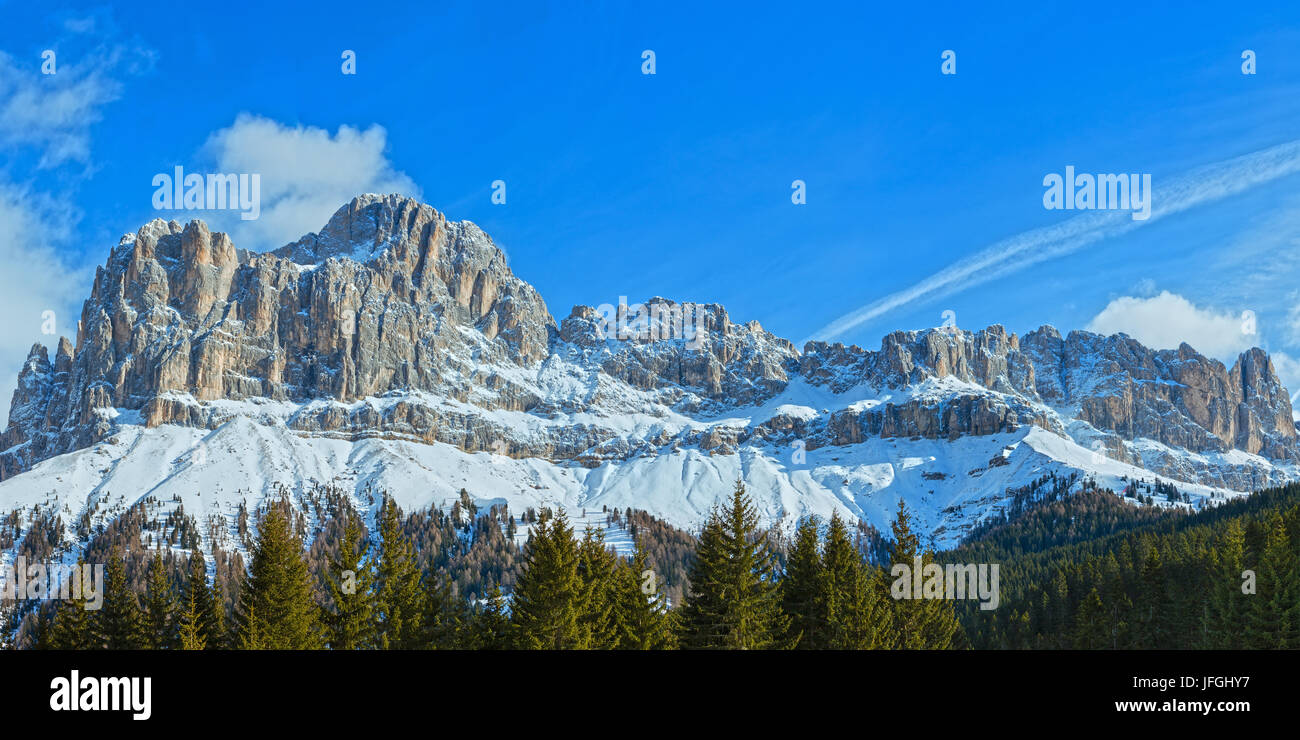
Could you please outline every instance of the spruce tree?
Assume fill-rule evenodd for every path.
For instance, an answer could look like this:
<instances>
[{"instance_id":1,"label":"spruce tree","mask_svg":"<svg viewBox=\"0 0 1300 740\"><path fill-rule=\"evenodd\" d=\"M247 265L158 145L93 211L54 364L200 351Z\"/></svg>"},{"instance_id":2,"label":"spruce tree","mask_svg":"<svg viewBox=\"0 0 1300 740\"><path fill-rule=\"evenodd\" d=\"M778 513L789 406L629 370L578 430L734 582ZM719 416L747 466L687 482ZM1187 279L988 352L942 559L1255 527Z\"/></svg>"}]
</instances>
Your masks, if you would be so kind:
<instances>
[{"instance_id":1,"label":"spruce tree","mask_svg":"<svg viewBox=\"0 0 1300 740\"><path fill-rule=\"evenodd\" d=\"M144 602L143 619L147 646L152 649L170 649L176 645L175 618L176 604L172 586L168 578L165 563L159 550L151 561L147 578L147 589Z\"/></svg>"},{"instance_id":2,"label":"spruce tree","mask_svg":"<svg viewBox=\"0 0 1300 740\"><path fill-rule=\"evenodd\" d=\"M1239 520L1231 519L1225 525L1216 545L1211 554L1211 575L1209 612L1202 638L1203 647L1211 649L1240 649L1244 647L1242 637L1251 596L1242 592L1245 554L1245 532Z\"/></svg>"},{"instance_id":3,"label":"spruce tree","mask_svg":"<svg viewBox=\"0 0 1300 740\"><path fill-rule=\"evenodd\" d=\"M507 600L499 585L494 585L480 611L475 614L470 627L461 641L461 646L469 649L484 650L502 650L514 647L514 642L510 618L507 612Z\"/></svg>"},{"instance_id":4,"label":"spruce tree","mask_svg":"<svg viewBox=\"0 0 1300 740\"><path fill-rule=\"evenodd\" d=\"M1130 621L1133 611L1132 602L1127 593L1122 591L1122 582L1117 578L1114 585L1107 589L1108 597L1102 600L1107 612L1109 648L1114 649L1126 648L1134 641Z\"/></svg>"},{"instance_id":5,"label":"spruce tree","mask_svg":"<svg viewBox=\"0 0 1300 740\"><path fill-rule=\"evenodd\" d=\"M910 598L897 598L890 584L902 578L911 578L919 548L919 538L911 531L910 516L904 501L900 499L896 516L891 525L892 538L890 583L882 583L882 589L889 598L887 602L892 628L888 633L886 647L900 649L921 649L926 646L923 633L925 618L923 606L918 594L910 594Z\"/></svg>"},{"instance_id":6,"label":"spruce tree","mask_svg":"<svg viewBox=\"0 0 1300 740\"><path fill-rule=\"evenodd\" d=\"M438 579L436 574L429 573L421 589L423 595L422 628L422 642L427 649L452 649L458 647L469 618L468 608L464 601L455 596L451 584Z\"/></svg>"},{"instance_id":7,"label":"spruce tree","mask_svg":"<svg viewBox=\"0 0 1300 740\"><path fill-rule=\"evenodd\" d=\"M379 552L376 558L374 607L376 620L375 646L380 649L415 649L421 646L424 617L419 569L416 564L414 550L403 530L401 511L390 497L385 496L378 517L380 540Z\"/></svg>"},{"instance_id":8,"label":"spruce tree","mask_svg":"<svg viewBox=\"0 0 1300 740\"><path fill-rule=\"evenodd\" d=\"M282 501L271 505L260 523L249 572L242 585L239 602L239 643L247 649L257 648L299 650L319 647L315 606L301 542L292 530L289 518L290 512L288 502Z\"/></svg>"},{"instance_id":9,"label":"spruce tree","mask_svg":"<svg viewBox=\"0 0 1300 740\"><path fill-rule=\"evenodd\" d=\"M1257 572L1258 593L1252 597L1246 625L1246 647L1257 649L1286 649L1300 646L1300 639L1297 635L1300 628L1300 598L1298 594L1300 574L1300 564L1290 542L1283 517L1275 511L1268 521L1264 547Z\"/></svg>"},{"instance_id":10,"label":"spruce tree","mask_svg":"<svg viewBox=\"0 0 1300 740\"><path fill-rule=\"evenodd\" d=\"M0 651L14 649L14 642L13 635L17 628L15 623L16 617L15 610L13 606L7 604L5 599L0 598Z\"/></svg>"},{"instance_id":11,"label":"spruce tree","mask_svg":"<svg viewBox=\"0 0 1300 740\"><path fill-rule=\"evenodd\" d=\"M226 649L234 644L234 638L237 633L237 625L234 620L228 617L228 610L224 588L221 583L214 580L209 589L210 599L208 608L200 607L203 615L203 624L206 631L205 636L206 650Z\"/></svg>"},{"instance_id":12,"label":"spruce tree","mask_svg":"<svg viewBox=\"0 0 1300 740\"><path fill-rule=\"evenodd\" d=\"M1109 647L1110 642L1103 603L1097 590L1094 586L1083 599L1076 614L1076 620L1073 636L1073 648L1083 650L1095 650Z\"/></svg>"},{"instance_id":13,"label":"spruce tree","mask_svg":"<svg viewBox=\"0 0 1300 740\"><path fill-rule=\"evenodd\" d=\"M49 648L59 650L87 650L95 646L95 638L91 631L92 623L86 608L87 601L84 597L85 592L84 587L81 591L83 598L70 598L59 603L55 610L49 638ZM81 579L85 562L79 559L74 576ZM88 585L88 579L83 579L82 586ZM8 625L0 625L1 628Z\"/></svg>"},{"instance_id":14,"label":"spruce tree","mask_svg":"<svg viewBox=\"0 0 1300 740\"><path fill-rule=\"evenodd\" d=\"M189 570L180 603L185 604L192 599L199 614L197 627L206 649L219 649L227 643L227 635L224 599L216 586L210 587L207 582L205 559L201 550L196 546L189 557Z\"/></svg>"},{"instance_id":15,"label":"spruce tree","mask_svg":"<svg viewBox=\"0 0 1300 740\"><path fill-rule=\"evenodd\" d=\"M359 517L350 511L345 517L342 536L337 553L332 559L326 580L331 606L322 616L324 637L329 648L336 650L353 650L371 647L375 631L373 616L373 577L369 563L366 559L368 544L363 534Z\"/></svg>"},{"instance_id":16,"label":"spruce tree","mask_svg":"<svg viewBox=\"0 0 1300 740\"><path fill-rule=\"evenodd\" d=\"M1170 603L1166 586L1166 576L1160 555L1156 546L1152 545L1147 551L1141 567L1140 584L1136 606L1138 616L1135 637L1138 649L1166 649L1170 647L1171 633L1168 624L1170 609Z\"/></svg>"},{"instance_id":17,"label":"spruce tree","mask_svg":"<svg viewBox=\"0 0 1300 740\"><path fill-rule=\"evenodd\" d=\"M107 566L107 573L102 606L93 620L93 630L98 645L111 650L140 649L146 646L141 614L136 598L127 581L123 554L115 544L110 550Z\"/></svg>"},{"instance_id":18,"label":"spruce tree","mask_svg":"<svg viewBox=\"0 0 1300 740\"><path fill-rule=\"evenodd\" d=\"M757 515L747 496L742 482L738 480L728 507L714 510L703 528L690 574L691 587L683 610L681 628L683 645L692 648L721 649L767 649L787 646L788 618L781 612L779 587L775 581L766 535L759 532Z\"/></svg>"},{"instance_id":19,"label":"spruce tree","mask_svg":"<svg viewBox=\"0 0 1300 740\"><path fill-rule=\"evenodd\" d=\"M823 567L819 600L826 622L824 639L820 641L820 646L831 649L875 649L883 644L888 612L881 601L877 570L868 566L851 540L843 521L836 512L830 519L822 559Z\"/></svg>"},{"instance_id":20,"label":"spruce tree","mask_svg":"<svg viewBox=\"0 0 1300 740\"><path fill-rule=\"evenodd\" d=\"M785 576L781 585L783 611L791 618L787 638L794 647L801 649L814 649L825 647L827 626L826 603L823 597L824 586L822 559L819 550L818 520L810 515L799 523L788 555Z\"/></svg>"},{"instance_id":21,"label":"spruce tree","mask_svg":"<svg viewBox=\"0 0 1300 740\"><path fill-rule=\"evenodd\" d=\"M251 600L249 604L244 608L236 627L236 634L235 644L238 650L263 650L269 648L265 627L257 613L256 600Z\"/></svg>"},{"instance_id":22,"label":"spruce tree","mask_svg":"<svg viewBox=\"0 0 1300 740\"><path fill-rule=\"evenodd\" d=\"M923 642L924 649L935 650L953 649L963 645L965 637L957 618L952 601L945 598L932 598L922 600L924 611ZM925 555L927 562L933 562L933 554L927 551Z\"/></svg>"},{"instance_id":23,"label":"spruce tree","mask_svg":"<svg viewBox=\"0 0 1300 740\"><path fill-rule=\"evenodd\" d=\"M531 531L524 549L522 569L516 584L511 605L511 621L517 647L525 649L586 649L589 645L580 622L582 611L579 601L583 593L584 583L578 569L579 554L573 531L563 511L549 515L543 514Z\"/></svg>"},{"instance_id":24,"label":"spruce tree","mask_svg":"<svg viewBox=\"0 0 1300 740\"><path fill-rule=\"evenodd\" d=\"M679 622L680 644L687 648L714 648L722 646L728 634L727 605L729 584L727 569L729 565L724 526L721 513L715 506L702 528L688 575L690 588L686 595Z\"/></svg>"},{"instance_id":25,"label":"spruce tree","mask_svg":"<svg viewBox=\"0 0 1300 740\"><path fill-rule=\"evenodd\" d=\"M193 589L186 589L185 603L178 617L178 637L179 649L189 651L206 649L206 640L202 623L203 615L198 603L197 596Z\"/></svg>"},{"instance_id":26,"label":"spruce tree","mask_svg":"<svg viewBox=\"0 0 1300 740\"><path fill-rule=\"evenodd\" d=\"M578 599L579 615L579 627L583 633L582 642L590 649L611 649L617 646L617 637L614 608L614 580L618 557L606 546L603 530L588 527L578 550L578 573L583 585Z\"/></svg>"},{"instance_id":27,"label":"spruce tree","mask_svg":"<svg viewBox=\"0 0 1300 740\"><path fill-rule=\"evenodd\" d=\"M665 596L654 573L649 569L645 553L639 544L631 561L620 560L613 575L613 589L615 636L615 647L626 650L659 650L676 648L677 642L673 612L667 608Z\"/></svg>"},{"instance_id":28,"label":"spruce tree","mask_svg":"<svg viewBox=\"0 0 1300 740\"><path fill-rule=\"evenodd\" d=\"M894 598L890 585L881 580L881 592L889 595L888 606L892 614L892 629L884 646L901 649L948 649L952 647L960 629L951 602L944 598L924 598L924 594L911 593L909 598ZM925 567L933 562L932 552L922 550L919 538L911 529L911 516L904 502L900 499L897 515L892 525L893 545L891 556L891 576L896 580L905 574L910 578L919 563L923 576Z\"/></svg>"},{"instance_id":29,"label":"spruce tree","mask_svg":"<svg viewBox=\"0 0 1300 740\"><path fill-rule=\"evenodd\" d=\"M53 608L44 608L39 601L36 607L29 615L31 622L31 629L25 640L28 649L37 650L44 650L55 649L52 642L55 617Z\"/></svg>"}]
</instances>

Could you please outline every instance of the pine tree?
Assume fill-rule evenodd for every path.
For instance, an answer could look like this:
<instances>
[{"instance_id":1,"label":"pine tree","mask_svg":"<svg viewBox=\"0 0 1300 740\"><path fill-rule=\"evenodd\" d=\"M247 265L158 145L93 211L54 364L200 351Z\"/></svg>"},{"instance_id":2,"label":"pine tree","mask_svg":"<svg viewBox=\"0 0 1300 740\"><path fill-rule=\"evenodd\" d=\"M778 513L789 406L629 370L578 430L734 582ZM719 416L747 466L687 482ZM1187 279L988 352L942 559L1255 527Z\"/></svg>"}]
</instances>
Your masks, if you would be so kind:
<instances>
[{"instance_id":1,"label":"pine tree","mask_svg":"<svg viewBox=\"0 0 1300 740\"><path fill-rule=\"evenodd\" d=\"M345 519L342 536L337 555L333 557L326 581L332 609L325 611L322 616L324 636L328 647L335 650L356 650L370 647L375 632L373 618L373 575L366 559L368 544L363 534L359 517L354 513L348 513Z\"/></svg>"},{"instance_id":2,"label":"pine tree","mask_svg":"<svg viewBox=\"0 0 1300 740\"><path fill-rule=\"evenodd\" d=\"M421 646L423 613L420 573L415 561L414 550L402 528L402 514L393 499L385 496L379 514L380 548L376 559L374 608L376 619L375 645L380 649L415 649Z\"/></svg>"},{"instance_id":3,"label":"pine tree","mask_svg":"<svg viewBox=\"0 0 1300 740\"><path fill-rule=\"evenodd\" d=\"M176 607L172 586L168 578L164 561L160 552L156 552L148 570L146 596L144 601L143 618L147 646L152 649L172 649L176 643L174 616Z\"/></svg>"},{"instance_id":4,"label":"pine tree","mask_svg":"<svg viewBox=\"0 0 1300 740\"><path fill-rule=\"evenodd\" d=\"M823 597L824 585L822 558L819 549L818 521L810 515L799 523L787 559L785 577L782 583L782 609L790 618L790 626L787 638L794 647L802 649L813 649L825 647L827 626L826 603Z\"/></svg>"},{"instance_id":5,"label":"pine tree","mask_svg":"<svg viewBox=\"0 0 1300 740\"><path fill-rule=\"evenodd\" d=\"M239 640L241 647L298 650L319 647L315 606L301 542L291 529L288 502L278 502L269 508L260 524L248 576L244 580L239 599Z\"/></svg>"},{"instance_id":6,"label":"pine tree","mask_svg":"<svg viewBox=\"0 0 1300 740\"><path fill-rule=\"evenodd\" d=\"M664 592L659 588L656 575L649 569L644 551L639 544L631 561L620 560L613 575L613 585L615 644L618 649L633 650L659 650L676 648L677 642L673 612L667 608Z\"/></svg>"},{"instance_id":7,"label":"pine tree","mask_svg":"<svg viewBox=\"0 0 1300 740\"><path fill-rule=\"evenodd\" d=\"M146 646L143 630L142 618L135 594L128 585L123 554L116 545L110 548L103 604L93 620L93 630L98 645L110 650L140 649Z\"/></svg>"},{"instance_id":8,"label":"pine tree","mask_svg":"<svg viewBox=\"0 0 1300 740\"><path fill-rule=\"evenodd\" d=\"M533 528L524 549L522 569L515 587L511 607L512 615L511 622L518 647L525 649L585 649L589 646L580 623L582 609L579 602L585 585L578 569L579 554L572 530L563 511L547 516L543 514Z\"/></svg>"},{"instance_id":9,"label":"pine tree","mask_svg":"<svg viewBox=\"0 0 1300 740\"><path fill-rule=\"evenodd\" d=\"M758 517L747 496L742 482L738 480L728 508L714 509L703 529L690 575L691 587L682 615L682 641L687 647L725 649L769 649L789 645L783 638L787 633L789 620L780 610L780 589L775 581L766 536L758 531Z\"/></svg>"}]
</instances>

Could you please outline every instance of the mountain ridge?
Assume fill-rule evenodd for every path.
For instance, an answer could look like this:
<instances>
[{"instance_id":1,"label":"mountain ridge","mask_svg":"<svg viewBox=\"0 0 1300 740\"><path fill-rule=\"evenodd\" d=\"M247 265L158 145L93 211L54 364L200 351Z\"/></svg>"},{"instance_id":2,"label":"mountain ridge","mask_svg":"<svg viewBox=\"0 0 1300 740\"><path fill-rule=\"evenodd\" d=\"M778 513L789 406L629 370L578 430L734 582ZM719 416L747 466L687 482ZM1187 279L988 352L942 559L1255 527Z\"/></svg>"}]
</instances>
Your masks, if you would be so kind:
<instances>
[{"instance_id":1,"label":"mountain ridge","mask_svg":"<svg viewBox=\"0 0 1300 740\"><path fill-rule=\"evenodd\" d=\"M955 476L984 477L1023 444L1044 458L1025 461L1025 473L1057 466L1094 473L1111 469L1166 477L1202 494L1200 501L1294 479L1300 455L1290 401L1266 353L1257 347L1240 354L1231 368L1184 345L1175 350L1151 350L1130 337L1042 327L1019 337L998 324L973 332L950 328L891 332L876 351L841 343L807 342L801 350L753 322L735 324L717 303L700 308L702 335L695 348L683 337L614 339L597 309L579 305L557 323L535 288L513 274L491 238L470 221L453 222L431 207L401 196L366 194L341 207L321 231L269 252L244 251L202 222L152 221L122 239L97 274L83 309L75 345L61 337L52 362L44 345L35 346L23 366L0 447L0 500L41 463L165 428L175 438L216 435L234 419L253 420L279 434L353 444L447 445L463 457L486 454L497 473L503 458L533 466L514 486L547 465L583 482L555 484L578 503L618 488L618 501L637 499L634 469L662 456L681 463L681 499L693 497L689 468L710 479L689 509L698 514L720 476L732 474L769 487L767 512L776 520L834 509L868 520L900 497L945 499L926 503L930 527L955 531L985 516L1013 479L959 485ZM962 470L941 470L944 445L963 448ZM321 451L320 473L347 477L349 466ZM910 457L887 451L890 444L929 450ZM398 455L420 460L426 452L403 446ZM837 452L859 460L841 472ZM674 501L656 493L656 505L672 507ZM801 467L801 453L822 467ZM610 487L619 470L629 479ZM657 297L648 303L681 308Z\"/></svg>"}]
</instances>

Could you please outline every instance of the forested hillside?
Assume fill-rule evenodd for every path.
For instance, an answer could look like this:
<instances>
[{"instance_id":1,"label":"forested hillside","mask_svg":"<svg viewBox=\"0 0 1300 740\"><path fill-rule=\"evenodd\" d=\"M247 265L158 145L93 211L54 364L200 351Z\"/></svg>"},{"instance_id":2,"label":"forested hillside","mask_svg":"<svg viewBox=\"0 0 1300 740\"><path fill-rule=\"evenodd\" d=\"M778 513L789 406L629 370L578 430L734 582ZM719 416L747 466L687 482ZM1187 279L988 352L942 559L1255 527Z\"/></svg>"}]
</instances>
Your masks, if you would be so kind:
<instances>
[{"instance_id":1,"label":"forested hillside","mask_svg":"<svg viewBox=\"0 0 1300 740\"><path fill-rule=\"evenodd\" d=\"M698 535L680 531L641 511L605 511L577 532L568 512L547 509L512 515L503 505L480 510L466 491L451 508L404 513L382 495L372 531L339 491L321 487L293 506L288 499L250 512L238 530L246 548L197 548L196 523L187 517L153 518L149 498L92 536L81 560L108 564L103 609L86 611L81 600L29 601L9 610L7 635L20 648L289 649L609 649L1286 648L1300 646L1300 484L1274 489L1191 514L1185 508L1141 506L1085 480L1047 475L1012 493L1007 509L977 529L955 550L933 554L913 529L909 511L901 504L888 534L851 527L838 517L804 519L790 537L761 527L751 501L739 482L728 504L715 509ZM993 600L943 592L943 567L996 564ZM933 594L899 590L917 563L939 574ZM35 559L50 554L58 532L25 537L19 549ZM634 543L621 554L605 540L609 532ZM157 544L189 545L189 557Z\"/></svg>"},{"instance_id":2,"label":"forested hillside","mask_svg":"<svg viewBox=\"0 0 1300 740\"><path fill-rule=\"evenodd\" d=\"M1001 562L1001 607L990 613L959 604L963 626L974 648L1296 648L1300 642L1300 484L1260 492L1197 513L1136 507L1109 493L1091 489L1063 498L1049 492L1012 515L982 529L966 544L941 556L945 562Z\"/></svg>"}]
</instances>

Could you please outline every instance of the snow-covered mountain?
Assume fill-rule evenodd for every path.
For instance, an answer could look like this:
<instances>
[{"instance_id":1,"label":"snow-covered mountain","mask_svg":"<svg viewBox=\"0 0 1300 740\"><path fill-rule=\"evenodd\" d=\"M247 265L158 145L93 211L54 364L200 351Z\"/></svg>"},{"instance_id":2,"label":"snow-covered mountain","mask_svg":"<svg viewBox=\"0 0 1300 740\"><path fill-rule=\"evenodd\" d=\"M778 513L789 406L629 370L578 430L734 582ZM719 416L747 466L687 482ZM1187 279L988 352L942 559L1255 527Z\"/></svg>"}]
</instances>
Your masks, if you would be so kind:
<instances>
[{"instance_id":1,"label":"snow-covered mountain","mask_svg":"<svg viewBox=\"0 0 1300 740\"><path fill-rule=\"evenodd\" d=\"M1123 335L1061 334L1048 325L1019 338L996 325L976 332L947 328L889 334L876 351L812 341L800 350L754 323L734 324L720 305L686 306L656 297L630 323L631 335L611 332L607 314L581 305L557 324L536 290L511 272L500 249L472 222L450 222L433 208L399 196L363 195L339 210L321 231L268 254L241 250L201 222L150 221L112 250L83 307L76 344L61 339L53 361L38 343L23 366L0 447L0 511L58 511L68 522L109 518L148 495L210 520L276 490L329 482L357 493L387 490L406 510L454 501L462 487L483 505L638 508L689 529L742 477L767 520L791 523L804 514L840 514L885 528L902 497L939 545L950 545L1008 498L1009 491L1051 472L1082 472L1119 491L1122 478L1172 482L1192 506L1300 477L1300 450L1289 398L1262 349L1244 352L1230 369L1190 348L1154 351ZM658 331L684 314L698 321L699 333Z\"/></svg>"}]
</instances>

